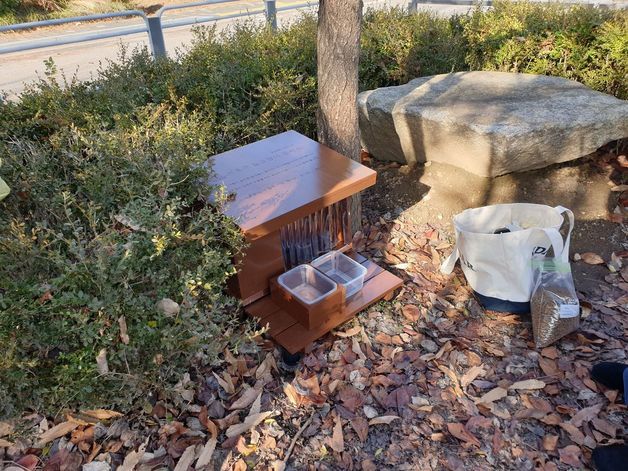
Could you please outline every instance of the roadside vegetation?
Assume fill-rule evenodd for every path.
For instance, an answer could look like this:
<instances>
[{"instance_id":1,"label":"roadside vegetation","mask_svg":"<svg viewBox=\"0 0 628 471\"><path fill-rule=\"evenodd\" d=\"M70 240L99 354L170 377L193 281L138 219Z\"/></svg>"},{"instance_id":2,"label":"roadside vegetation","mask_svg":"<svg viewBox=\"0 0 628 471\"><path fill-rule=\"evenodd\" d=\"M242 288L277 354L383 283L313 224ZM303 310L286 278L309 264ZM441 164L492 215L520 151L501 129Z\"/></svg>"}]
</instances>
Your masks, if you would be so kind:
<instances>
[{"instance_id":1,"label":"roadside vegetation","mask_svg":"<svg viewBox=\"0 0 628 471\"><path fill-rule=\"evenodd\" d=\"M78 404L128 409L151 389L166 397L186 372L192 376L224 362L224 350L255 352L252 327L239 319L238 303L224 293L225 280L235 271L230 259L243 247L234 222L220 215L220 201L208 204L209 189L202 184L208 170L200 165L213 154L290 129L315 137L316 85L316 18L307 16L277 33L249 22L219 36L212 28L199 29L192 47L175 58L154 62L146 50L121 52L120 61L104 66L91 82L59 81L51 62L48 77L31 85L16 102L0 101L0 174L13 191L0 205L0 297L0 416L16 414L25 408L51 411ZM466 15L443 19L425 12L411 15L396 9L365 14L359 82L363 89L402 83L417 76L467 70L495 70L551 74L577 80L597 90L628 99L628 13L582 7L498 2L488 13L477 9Z\"/></svg>"},{"instance_id":2,"label":"roadside vegetation","mask_svg":"<svg viewBox=\"0 0 628 471\"><path fill-rule=\"evenodd\" d=\"M134 8L132 0L3 0L0 4L0 25L67 17L101 13L110 12Z\"/></svg>"},{"instance_id":3,"label":"roadside vegetation","mask_svg":"<svg viewBox=\"0 0 628 471\"><path fill-rule=\"evenodd\" d=\"M190 3L183 0L1 0L0 5L0 25L43 20L86 15L119 11L133 9L143 10L147 13L153 13L164 5Z\"/></svg>"}]
</instances>

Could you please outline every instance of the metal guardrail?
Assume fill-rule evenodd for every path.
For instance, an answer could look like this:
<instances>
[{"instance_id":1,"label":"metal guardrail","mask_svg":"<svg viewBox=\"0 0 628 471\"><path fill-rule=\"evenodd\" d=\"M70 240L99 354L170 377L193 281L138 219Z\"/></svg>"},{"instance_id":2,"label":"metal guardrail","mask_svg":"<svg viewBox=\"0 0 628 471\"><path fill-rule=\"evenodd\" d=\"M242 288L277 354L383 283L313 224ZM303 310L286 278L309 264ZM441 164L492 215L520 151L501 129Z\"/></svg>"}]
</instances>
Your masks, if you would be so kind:
<instances>
[{"instance_id":1,"label":"metal guardrail","mask_svg":"<svg viewBox=\"0 0 628 471\"><path fill-rule=\"evenodd\" d=\"M67 36L62 39L58 38L47 38L40 40L12 43L0 47L0 54L36 49L46 47L69 44L132 34L147 32L147 27L131 27L115 28L107 31L86 33L72 37ZM0 26L0 33L12 31L21 31L25 30L77 22L93 21L112 18L138 16L147 21L147 17L144 12L137 10L126 11L107 14L92 15L80 17L67 18L26 23L4 26Z\"/></svg>"},{"instance_id":2,"label":"metal guardrail","mask_svg":"<svg viewBox=\"0 0 628 471\"><path fill-rule=\"evenodd\" d=\"M64 24L134 16L141 17L144 21L144 26L131 26L116 28L101 32L97 31L54 38L47 38L31 41L11 43L0 47L0 54L9 53L70 44L140 33L147 33L154 58L165 57L167 55L163 31L165 29L259 14L265 14L267 23L275 30L277 26L277 12L311 6L311 2L277 8L275 0L264 0L264 6L258 9L221 16L212 15L198 18L174 20L166 22L162 20L163 14L168 11L234 2L238 0L205 0L187 4L162 6L154 16L148 16L141 10L131 10L109 13L23 23L12 25L0 26L0 33L25 30Z\"/></svg>"},{"instance_id":3,"label":"metal guardrail","mask_svg":"<svg viewBox=\"0 0 628 471\"><path fill-rule=\"evenodd\" d=\"M260 14L265 14L266 20L272 29L277 29L277 12L307 7L315 5L314 0L278 8L275 0L263 0L264 6L258 9L221 16L212 15L200 17L163 21L163 14L168 11L234 2L238 0L205 0L187 4L162 6L154 16L148 16L141 10L130 10L118 12L24 23L4 26L0 26L0 33L25 30L71 23L94 21L106 19L137 16L144 20L144 26L130 26L114 28L104 31L99 31L28 41L23 41L0 45L0 54L4 54L102 39L140 33L147 33L152 53L155 58L167 56L163 30L165 29ZM448 5L473 5L478 0L409 0L408 11L416 11L419 5L435 4ZM626 4L617 0L610 0L599 2L588 0L564 0L560 3L580 5L588 4L599 7L610 7L626 8ZM492 0L483 0L483 5L488 6L492 5Z\"/></svg>"}]
</instances>

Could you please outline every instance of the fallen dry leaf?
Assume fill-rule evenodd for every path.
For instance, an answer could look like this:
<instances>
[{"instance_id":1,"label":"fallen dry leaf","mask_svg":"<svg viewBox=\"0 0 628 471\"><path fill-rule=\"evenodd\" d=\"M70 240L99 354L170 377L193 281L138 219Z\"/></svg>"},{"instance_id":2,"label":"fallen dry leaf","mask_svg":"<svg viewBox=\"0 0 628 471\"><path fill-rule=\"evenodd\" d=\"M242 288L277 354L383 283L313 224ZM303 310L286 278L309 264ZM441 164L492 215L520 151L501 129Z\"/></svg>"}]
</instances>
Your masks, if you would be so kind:
<instances>
[{"instance_id":1,"label":"fallen dry leaf","mask_svg":"<svg viewBox=\"0 0 628 471\"><path fill-rule=\"evenodd\" d=\"M460 387L456 373L451 369L443 365L438 365L438 368L449 377L451 383L457 396L460 397L464 394Z\"/></svg>"},{"instance_id":2,"label":"fallen dry leaf","mask_svg":"<svg viewBox=\"0 0 628 471\"><path fill-rule=\"evenodd\" d=\"M591 420L592 425L599 431L613 438L616 436L617 430L617 426L605 420L596 417Z\"/></svg>"},{"instance_id":3,"label":"fallen dry leaf","mask_svg":"<svg viewBox=\"0 0 628 471\"><path fill-rule=\"evenodd\" d=\"M352 349L355 354L362 360L366 361L367 357L366 356L363 352L360 346L358 339L355 337L353 338L352 339Z\"/></svg>"},{"instance_id":4,"label":"fallen dry leaf","mask_svg":"<svg viewBox=\"0 0 628 471\"><path fill-rule=\"evenodd\" d=\"M313 374L306 376L298 376L295 380L295 387L301 395L320 395L320 386L317 374Z\"/></svg>"},{"instance_id":5,"label":"fallen dry leaf","mask_svg":"<svg viewBox=\"0 0 628 471\"><path fill-rule=\"evenodd\" d=\"M233 425L228 428L226 432L226 437L233 437L247 432L260 423L268 417L274 413L271 411L250 415L245 419L243 423Z\"/></svg>"},{"instance_id":6,"label":"fallen dry leaf","mask_svg":"<svg viewBox=\"0 0 628 471\"><path fill-rule=\"evenodd\" d=\"M579 447L575 445L570 445L558 450L559 452L560 460L564 463L574 467L580 469L582 465L581 460L580 462L581 451Z\"/></svg>"},{"instance_id":7,"label":"fallen dry leaf","mask_svg":"<svg viewBox=\"0 0 628 471\"><path fill-rule=\"evenodd\" d=\"M344 452L344 437L343 433L341 420L339 416L337 416L330 443L330 447L335 451L339 453Z\"/></svg>"},{"instance_id":8,"label":"fallen dry leaf","mask_svg":"<svg viewBox=\"0 0 628 471\"><path fill-rule=\"evenodd\" d=\"M461 377L460 382L460 387L465 388L475 380L476 378L485 373L485 371L482 366L473 366Z\"/></svg>"},{"instance_id":9,"label":"fallen dry leaf","mask_svg":"<svg viewBox=\"0 0 628 471\"><path fill-rule=\"evenodd\" d=\"M248 467L246 463L243 459L239 459L233 466L232 470L235 471L247 471Z\"/></svg>"},{"instance_id":10,"label":"fallen dry leaf","mask_svg":"<svg viewBox=\"0 0 628 471\"><path fill-rule=\"evenodd\" d=\"M144 456L146 447L146 443L140 445L137 451L131 451L125 458L121 466L117 468L117 471L133 471L133 470Z\"/></svg>"},{"instance_id":11,"label":"fallen dry leaf","mask_svg":"<svg viewBox=\"0 0 628 471\"><path fill-rule=\"evenodd\" d=\"M253 387L248 387L248 389L245 389L240 396L229 408L229 410L242 409L246 408L254 402L261 393L260 389Z\"/></svg>"},{"instance_id":12,"label":"fallen dry leaf","mask_svg":"<svg viewBox=\"0 0 628 471\"><path fill-rule=\"evenodd\" d=\"M215 450L217 443L216 438L210 438L205 445L202 450L195 466L195 469L200 469L210 464L212 456Z\"/></svg>"},{"instance_id":13,"label":"fallen dry leaf","mask_svg":"<svg viewBox=\"0 0 628 471\"><path fill-rule=\"evenodd\" d=\"M402 419L398 416L392 415L385 415L387 416L382 416L376 417L372 419L367 423L370 425L389 424L392 422L397 419L401 420Z\"/></svg>"},{"instance_id":14,"label":"fallen dry leaf","mask_svg":"<svg viewBox=\"0 0 628 471\"><path fill-rule=\"evenodd\" d=\"M547 451L552 451L556 449L556 446L558 442L559 436L555 435L548 434L544 436L542 441L543 449Z\"/></svg>"},{"instance_id":15,"label":"fallen dry leaf","mask_svg":"<svg viewBox=\"0 0 628 471\"><path fill-rule=\"evenodd\" d=\"M28 454L19 459L17 462L18 465L29 470L34 470L37 466L39 462L39 458L35 455L32 454Z\"/></svg>"},{"instance_id":16,"label":"fallen dry leaf","mask_svg":"<svg viewBox=\"0 0 628 471\"><path fill-rule=\"evenodd\" d=\"M358 416L354 417L356 418L351 419L351 424L361 442L365 442L367 438L368 434L369 426L368 422L365 418Z\"/></svg>"},{"instance_id":17,"label":"fallen dry leaf","mask_svg":"<svg viewBox=\"0 0 628 471\"><path fill-rule=\"evenodd\" d=\"M472 444L479 447L481 442L477 439L474 435L467 431L463 424L459 423L447 423L447 428L450 434L462 441Z\"/></svg>"},{"instance_id":18,"label":"fallen dry leaf","mask_svg":"<svg viewBox=\"0 0 628 471\"><path fill-rule=\"evenodd\" d=\"M221 419L215 419L213 420L220 429L223 430L233 425L240 423L240 419L239 417L240 411L236 410Z\"/></svg>"},{"instance_id":19,"label":"fallen dry leaf","mask_svg":"<svg viewBox=\"0 0 628 471\"><path fill-rule=\"evenodd\" d=\"M261 394L259 394L251 406L250 410L249 411L249 416L260 413L261 411Z\"/></svg>"},{"instance_id":20,"label":"fallen dry leaf","mask_svg":"<svg viewBox=\"0 0 628 471\"><path fill-rule=\"evenodd\" d=\"M541 350L541 355L547 358L549 358L555 360L559 357L559 353L555 346L551 346L550 347L546 347Z\"/></svg>"},{"instance_id":21,"label":"fallen dry leaf","mask_svg":"<svg viewBox=\"0 0 628 471\"><path fill-rule=\"evenodd\" d=\"M500 387L496 387L490 391L485 394L476 401L477 404L489 404L496 401L506 397L508 393L506 389Z\"/></svg>"},{"instance_id":22,"label":"fallen dry leaf","mask_svg":"<svg viewBox=\"0 0 628 471\"><path fill-rule=\"evenodd\" d=\"M189 445L185 450L179 459L176 466L175 465L174 471L187 471L192 464L196 457L196 445Z\"/></svg>"},{"instance_id":23,"label":"fallen dry leaf","mask_svg":"<svg viewBox=\"0 0 628 471\"><path fill-rule=\"evenodd\" d=\"M555 376L559 374L559 370L557 365L554 360L548 358L540 357L539 360L539 366L543 372L547 376Z\"/></svg>"},{"instance_id":24,"label":"fallen dry leaf","mask_svg":"<svg viewBox=\"0 0 628 471\"><path fill-rule=\"evenodd\" d=\"M4 439L0 439L0 448L5 448L13 446L13 443L8 441Z\"/></svg>"},{"instance_id":25,"label":"fallen dry leaf","mask_svg":"<svg viewBox=\"0 0 628 471\"><path fill-rule=\"evenodd\" d=\"M405 318L409 321L412 322L416 322L420 317L420 311L418 307L415 305L409 304L402 307L402 313Z\"/></svg>"},{"instance_id":26,"label":"fallen dry leaf","mask_svg":"<svg viewBox=\"0 0 628 471\"><path fill-rule=\"evenodd\" d=\"M104 375L108 373L109 373L109 371L107 359L107 350L103 348L99 352L96 358L97 368L99 374Z\"/></svg>"},{"instance_id":27,"label":"fallen dry leaf","mask_svg":"<svg viewBox=\"0 0 628 471\"><path fill-rule=\"evenodd\" d=\"M591 252L587 252L580 254L581 259L585 262L585 263L593 265L602 264L604 263L604 259L599 255L595 253Z\"/></svg>"},{"instance_id":28,"label":"fallen dry leaf","mask_svg":"<svg viewBox=\"0 0 628 471\"><path fill-rule=\"evenodd\" d=\"M95 426L87 426L89 427L84 427L76 429L71 433L71 437L70 441L74 444L79 445L83 444L83 443L88 445L94 441L94 434Z\"/></svg>"},{"instance_id":29,"label":"fallen dry leaf","mask_svg":"<svg viewBox=\"0 0 628 471\"><path fill-rule=\"evenodd\" d=\"M4 422L0 421L0 437L3 437L8 435L12 433L14 429L14 425L8 422Z\"/></svg>"},{"instance_id":30,"label":"fallen dry leaf","mask_svg":"<svg viewBox=\"0 0 628 471\"><path fill-rule=\"evenodd\" d=\"M128 334L126 321L124 316L118 317L118 321L120 330L120 340L126 345L128 345L130 340Z\"/></svg>"},{"instance_id":31,"label":"fallen dry leaf","mask_svg":"<svg viewBox=\"0 0 628 471\"><path fill-rule=\"evenodd\" d=\"M335 331L334 334L335 335L342 338L352 337L352 336L356 335L361 332L361 326L357 325L343 332L344 331Z\"/></svg>"},{"instance_id":32,"label":"fallen dry leaf","mask_svg":"<svg viewBox=\"0 0 628 471\"><path fill-rule=\"evenodd\" d=\"M51 428L45 432L41 435L36 443L35 448L41 448L49 442L61 437L69 433L78 427L79 425L78 423L70 421L66 421L55 426Z\"/></svg>"},{"instance_id":33,"label":"fallen dry leaf","mask_svg":"<svg viewBox=\"0 0 628 471\"><path fill-rule=\"evenodd\" d=\"M560 427L568 433L571 440L575 443L581 446L584 444L585 437L582 431L580 431L577 427L570 423L560 423Z\"/></svg>"},{"instance_id":34,"label":"fallen dry leaf","mask_svg":"<svg viewBox=\"0 0 628 471\"><path fill-rule=\"evenodd\" d=\"M255 372L256 379L261 380L265 382L266 378L270 378L272 371L279 371L272 352L268 352L266 356Z\"/></svg>"},{"instance_id":35,"label":"fallen dry leaf","mask_svg":"<svg viewBox=\"0 0 628 471\"><path fill-rule=\"evenodd\" d=\"M579 427L585 422L591 421L593 418L597 417L603 406L603 404L597 404L583 409L577 412L571 419L570 423L577 427Z\"/></svg>"},{"instance_id":36,"label":"fallen dry leaf","mask_svg":"<svg viewBox=\"0 0 628 471\"><path fill-rule=\"evenodd\" d=\"M291 383L285 383L283 389L284 392L286 396L290 402L291 403L296 406L300 405L302 401L302 396L299 394Z\"/></svg>"},{"instance_id":37,"label":"fallen dry leaf","mask_svg":"<svg viewBox=\"0 0 628 471\"><path fill-rule=\"evenodd\" d=\"M120 417L124 414L111 410L101 409L94 409L92 410L80 410L81 414L91 417L98 420L108 420L114 418Z\"/></svg>"},{"instance_id":38,"label":"fallen dry leaf","mask_svg":"<svg viewBox=\"0 0 628 471\"><path fill-rule=\"evenodd\" d=\"M66 449L62 448L49 459L45 464L42 471L67 471L80 469L83 459L80 453L76 452L70 452ZM6 467L4 471L9 471ZM16 468L21 470L24 468Z\"/></svg>"},{"instance_id":39,"label":"fallen dry leaf","mask_svg":"<svg viewBox=\"0 0 628 471\"><path fill-rule=\"evenodd\" d=\"M545 387L546 383L540 380L532 379L527 380L519 381L512 384L509 388L511 390L530 390L541 389Z\"/></svg>"},{"instance_id":40,"label":"fallen dry leaf","mask_svg":"<svg viewBox=\"0 0 628 471\"><path fill-rule=\"evenodd\" d=\"M213 374L216 379L222 388L229 394L235 394L235 387L232 380L231 376L226 372L228 371L223 371L223 377L221 377L214 372Z\"/></svg>"}]
</instances>

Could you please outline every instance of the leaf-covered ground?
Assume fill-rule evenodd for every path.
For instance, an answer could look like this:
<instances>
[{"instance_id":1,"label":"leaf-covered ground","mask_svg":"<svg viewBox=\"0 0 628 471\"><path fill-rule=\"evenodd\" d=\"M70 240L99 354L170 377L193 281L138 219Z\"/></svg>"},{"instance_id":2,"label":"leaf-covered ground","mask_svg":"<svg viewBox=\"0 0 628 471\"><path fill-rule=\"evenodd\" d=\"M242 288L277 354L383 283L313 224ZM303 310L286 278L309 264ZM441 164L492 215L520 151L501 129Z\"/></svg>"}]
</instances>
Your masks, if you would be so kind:
<instances>
[{"instance_id":1,"label":"leaf-covered ground","mask_svg":"<svg viewBox=\"0 0 628 471\"><path fill-rule=\"evenodd\" d=\"M580 293L583 310L581 329L545 349L534 349L529 318L484 311L474 299L459 269L449 278L439 273L440 261L451 251L451 235L428 225L416 225L409 214L374 216L354 240L357 249L396 272L406 282L394 298L377 304L309 347L295 373L280 369L280 354L270 341L261 342L261 350L237 355L225 351L223 364L195 378L183 377L176 390L178 401L168 404L148 395L143 409L126 416L107 410L62 411L54 418L31 413L11 422L0 422L0 458L6 471L41 468L48 470L85 470L222 469L360 469L364 470L495 469L580 469L590 467L593 447L624 442L628 415L616 391L606 390L588 377L592 365L600 361L626 361L628 324L628 254L621 245L609 260L600 260L595 253L581 254L573 264L604 263L605 275L587 293ZM626 188L619 188L618 199L622 206Z\"/></svg>"}]
</instances>

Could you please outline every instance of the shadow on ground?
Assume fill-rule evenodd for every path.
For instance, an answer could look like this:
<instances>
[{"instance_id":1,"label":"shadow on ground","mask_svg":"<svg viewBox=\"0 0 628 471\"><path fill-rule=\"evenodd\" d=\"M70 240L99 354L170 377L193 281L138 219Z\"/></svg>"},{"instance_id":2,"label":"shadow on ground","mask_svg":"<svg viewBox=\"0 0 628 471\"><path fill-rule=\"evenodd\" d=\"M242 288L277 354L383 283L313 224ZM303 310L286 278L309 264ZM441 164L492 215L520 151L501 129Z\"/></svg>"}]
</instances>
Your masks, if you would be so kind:
<instances>
[{"instance_id":1,"label":"shadow on ground","mask_svg":"<svg viewBox=\"0 0 628 471\"><path fill-rule=\"evenodd\" d=\"M363 207L364 217L371 222L388 213L393 217L402 214L417 224L428 225L445 232L453 239L452 217L467 208L493 204L522 202L546 204L552 206L561 205L572 209L577 220L572 237L571 253L596 252L608 261L612 252L626 249L628 239L622 229L622 225L608 219L617 204L620 193L611 191L612 186L626 183L628 173L617 164L617 156L628 151L628 141L619 141L611 144L584 158L538 170L506 175L495 178L483 178L446 164L433 163L412 168L395 164L372 161L372 166L378 170L378 183L363 194ZM586 293L597 288L600 279L610 273L605 265L595 266L580 262L573 265L574 275L579 290Z\"/></svg>"}]
</instances>

